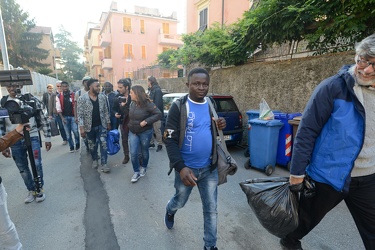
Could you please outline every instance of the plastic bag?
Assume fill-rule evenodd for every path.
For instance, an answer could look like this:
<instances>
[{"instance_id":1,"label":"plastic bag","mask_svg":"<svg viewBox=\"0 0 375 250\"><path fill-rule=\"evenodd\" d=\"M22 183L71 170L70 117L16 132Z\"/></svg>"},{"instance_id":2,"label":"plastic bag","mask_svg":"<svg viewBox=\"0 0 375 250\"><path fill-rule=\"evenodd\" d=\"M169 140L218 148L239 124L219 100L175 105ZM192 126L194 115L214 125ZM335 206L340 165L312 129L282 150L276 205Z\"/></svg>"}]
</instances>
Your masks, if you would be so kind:
<instances>
[{"instance_id":1,"label":"plastic bag","mask_svg":"<svg viewBox=\"0 0 375 250\"><path fill-rule=\"evenodd\" d=\"M259 119L264 120L273 120L274 118L274 114L268 105L264 98L262 98L261 101L260 106Z\"/></svg>"},{"instance_id":2,"label":"plastic bag","mask_svg":"<svg viewBox=\"0 0 375 250\"><path fill-rule=\"evenodd\" d=\"M120 137L119 132L117 129L115 129L107 132L107 152L109 155L113 155L117 153L120 149L120 145L119 140Z\"/></svg>"},{"instance_id":3,"label":"plastic bag","mask_svg":"<svg viewBox=\"0 0 375 250\"><path fill-rule=\"evenodd\" d=\"M248 180L240 183L241 188L246 195L248 200L248 203L263 227L270 233L280 238L284 238L288 234L293 231L298 227L298 199L297 194L290 191L289 184L289 177L273 177L271 178L263 178Z\"/></svg>"}]
</instances>

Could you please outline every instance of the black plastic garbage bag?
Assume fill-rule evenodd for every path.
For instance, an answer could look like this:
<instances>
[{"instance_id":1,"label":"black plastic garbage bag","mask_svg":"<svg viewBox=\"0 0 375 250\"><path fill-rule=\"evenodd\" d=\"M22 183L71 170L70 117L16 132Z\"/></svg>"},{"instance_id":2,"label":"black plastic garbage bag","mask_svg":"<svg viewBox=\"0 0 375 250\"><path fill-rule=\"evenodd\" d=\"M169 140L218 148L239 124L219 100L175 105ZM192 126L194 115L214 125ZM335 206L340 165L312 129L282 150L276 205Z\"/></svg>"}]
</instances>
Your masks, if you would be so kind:
<instances>
[{"instance_id":1,"label":"black plastic garbage bag","mask_svg":"<svg viewBox=\"0 0 375 250\"><path fill-rule=\"evenodd\" d=\"M270 233L280 238L284 238L288 234L293 231L298 227L298 199L297 194L290 191L289 184L289 177L273 177L269 178L260 178L247 180L239 184L247 197L248 203L262 225Z\"/></svg>"}]
</instances>

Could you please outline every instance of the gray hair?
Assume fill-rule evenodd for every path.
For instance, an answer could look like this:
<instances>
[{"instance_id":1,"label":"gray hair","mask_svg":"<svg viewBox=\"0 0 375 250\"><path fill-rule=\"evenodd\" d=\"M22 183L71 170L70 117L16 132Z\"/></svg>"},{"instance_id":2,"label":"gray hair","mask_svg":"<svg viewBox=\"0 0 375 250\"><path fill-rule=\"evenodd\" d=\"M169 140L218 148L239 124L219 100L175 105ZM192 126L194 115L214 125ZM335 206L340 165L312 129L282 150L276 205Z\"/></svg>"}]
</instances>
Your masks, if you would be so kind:
<instances>
[{"instance_id":1,"label":"gray hair","mask_svg":"<svg viewBox=\"0 0 375 250\"><path fill-rule=\"evenodd\" d=\"M367 37L360 42L355 45L355 49L356 53L357 56L362 57L367 60L370 58L375 58L375 33Z\"/></svg>"}]
</instances>

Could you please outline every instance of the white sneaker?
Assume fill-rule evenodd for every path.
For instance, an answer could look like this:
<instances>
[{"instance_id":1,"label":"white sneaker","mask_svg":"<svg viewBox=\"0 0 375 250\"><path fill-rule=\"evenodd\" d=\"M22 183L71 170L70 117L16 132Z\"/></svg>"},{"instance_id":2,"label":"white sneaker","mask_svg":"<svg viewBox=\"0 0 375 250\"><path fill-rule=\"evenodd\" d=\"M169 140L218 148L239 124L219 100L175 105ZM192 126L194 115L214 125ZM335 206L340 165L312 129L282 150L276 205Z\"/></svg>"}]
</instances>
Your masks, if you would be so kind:
<instances>
[{"instance_id":1,"label":"white sneaker","mask_svg":"<svg viewBox=\"0 0 375 250\"><path fill-rule=\"evenodd\" d=\"M44 193L44 191L42 188L39 193L35 195L35 198L36 202L40 202L44 201L46 197Z\"/></svg>"},{"instance_id":2,"label":"white sneaker","mask_svg":"<svg viewBox=\"0 0 375 250\"><path fill-rule=\"evenodd\" d=\"M141 177L139 172L135 172L133 176L132 177L131 182L134 183L138 181L140 177Z\"/></svg>"},{"instance_id":3,"label":"white sneaker","mask_svg":"<svg viewBox=\"0 0 375 250\"><path fill-rule=\"evenodd\" d=\"M105 173L109 173L110 171L110 167L107 166L107 164L103 164L105 165L102 165L100 170Z\"/></svg>"},{"instance_id":4,"label":"white sneaker","mask_svg":"<svg viewBox=\"0 0 375 250\"><path fill-rule=\"evenodd\" d=\"M30 203L34 201L35 199L35 193L34 191L30 191L29 190L28 195L25 199L24 202L26 203Z\"/></svg>"},{"instance_id":5,"label":"white sneaker","mask_svg":"<svg viewBox=\"0 0 375 250\"><path fill-rule=\"evenodd\" d=\"M144 177L146 174L147 169L142 167L140 170L140 177Z\"/></svg>"},{"instance_id":6,"label":"white sneaker","mask_svg":"<svg viewBox=\"0 0 375 250\"><path fill-rule=\"evenodd\" d=\"M92 168L97 169L99 165L98 161L96 160L94 160L92 166Z\"/></svg>"}]
</instances>

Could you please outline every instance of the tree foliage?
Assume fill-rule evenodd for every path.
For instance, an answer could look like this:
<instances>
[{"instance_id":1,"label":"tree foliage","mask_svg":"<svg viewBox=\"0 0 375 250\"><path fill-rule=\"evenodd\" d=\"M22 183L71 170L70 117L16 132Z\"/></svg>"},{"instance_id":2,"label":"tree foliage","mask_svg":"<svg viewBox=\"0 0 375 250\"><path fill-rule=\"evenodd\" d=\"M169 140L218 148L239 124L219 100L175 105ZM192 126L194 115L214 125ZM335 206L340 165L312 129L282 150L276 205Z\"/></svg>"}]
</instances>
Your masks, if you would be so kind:
<instances>
[{"instance_id":1,"label":"tree foliage","mask_svg":"<svg viewBox=\"0 0 375 250\"><path fill-rule=\"evenodd\" d=\"M375 25L374 18L375 10L374 6L375 0L343 0L339 1L327 0L259 0L254 7L244 13L243 18L231 25L222 27L216 23L205 31L189 34L183 36L184 46L171 56L178 56L180 61L185 65L196 63L212 66L239 65L246 62L248 57L261 46L265 49L274 45L287 43L298 42L303 40L307 42L307 48L321 54L352 49L355 42L359 41L375 31Z\"/></svg>"},{"instance_id":2,"label":"tree foliage","mask_svg":"<svg viewBox=\"0 0 375 250\"><path fill-rule=\"evenodd\" d=\"M29 14L21 9L19 5L13 0L0 0L0 4L2 15L7 46L8 51L9 63L15 67L21 67L35 69L33 68L48 66L44 64L40 61L48 57L48 51L37 47L42 42L42 34L28 32L35 26L34 20L29 20Z\"/></svg>"},{"instance_id":3,"label":"tree foliage","mask_svg":"<svg viewBox=\"0 0 375 250\"><path fill-rule=\"evenodd\" d=\"M63 26L60 26L59 32L55 36L57 48L59 49L61 54L60 63L62 67L62 75L61 80L64 80L70 82L78 79L82 79L85 74L86 70L83 62L80 62L80 57L83 52L79 47L77 43L71 40L72 37L70 32L66 31Z\"/></svg>"}]
</instances>

